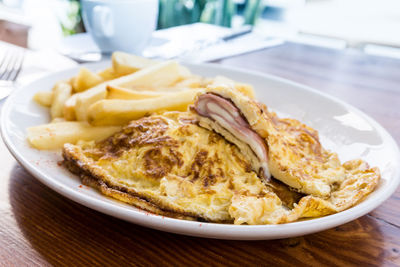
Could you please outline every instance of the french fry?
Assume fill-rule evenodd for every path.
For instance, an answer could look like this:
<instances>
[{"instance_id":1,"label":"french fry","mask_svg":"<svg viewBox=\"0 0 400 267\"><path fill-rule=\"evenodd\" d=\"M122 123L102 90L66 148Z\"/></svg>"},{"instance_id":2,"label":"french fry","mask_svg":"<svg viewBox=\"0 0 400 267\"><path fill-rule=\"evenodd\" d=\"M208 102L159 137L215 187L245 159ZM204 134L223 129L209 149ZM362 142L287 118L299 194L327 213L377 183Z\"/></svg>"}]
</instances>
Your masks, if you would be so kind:
<instances>
[{"instance_id":1,"label":"french fry","mask_svg":"<svg viewBox=\"0 0 400 267\"><path fill-rule=\"evenodd\" d=\"M53 89L52 106L51 104L50 112L52 119L59 117L63 117L64 104L70 97L72 93L72 89L71 84L63 82L59 82L61 83L57 83L57 84Z\"/></svg>"},{"instance_id":2,"label":"french fry","mask_svg":"<svg viewBox=\"0 0 400 267\"><path fill-rule=\"evenodd\" d=\"M111 66L110 68L108 68L98 72L97 75L99 75L105 81L106 81L118 78L125 75L126 74L117 74ZM130 74L129 72L128 74Z\"/></svg>"},{"instance_id":3,"label":"french fry","mask_svg":"<svg viewBox=\"0 0 400 267\"><path fill-rule=\"evenodd\" d=\"M97 72L98 77L99 76L105 81L111 80L117 78L114 71L112 67L108 67L110 68L107 68L101 71Z\"/></svg>"},{"instance_id":4,"label":"french fry","mask_svg":"<svg viewBox=\"0 0 400 267\"><path fill-rule=\"evenodd\" d=\"M190 75L190 71L186 68L180 65L175 61L165 61L140 70L130 75L124 76L119 79L111 85L118 85L122 87L129 88L137 90L147 90L151 89L156 91L158 87L166 87L176 83L182 80Z\"/></svg>"},{"instance_id":5,"label":"french fry","mask_svg":"<svg viewBox=\"0 0 400 267\"><path fill-rule=\"evenodd\" d=\"M123 76L113 80L102 83L86 91L77 94L76 100L75 111L77 120L82 121L87 120L87 109L94 103L105 98L107 85L111 85L140 90L148 89L150 88L165 87L175 83L191 74L187 69L183 69L176 61L166 61L141 70L129 75Z\"/></svg>"},{"instance_id":6,"label":"french fry","mask_svg":"<svg viewBox=\"0 0 400 267\"><path fill-rule=\"evenodd\" d=\"M91 105L88 111L88 119L91 124L96 126L105 125L122 125L127 123L132 120L137 119L155 112L166 111L183 111L187 110L188 106L193 103L195 97L199 90L186 90L155 98L151 98L139 100L121 100L115 99L105 100L101 100Z\"/></svg>"},{"instance_id":7,"label":"french fry","mask_svg":"<svg viewBox=\"0 0 400 267\"><path fill-rule=\"evenodd\" d=\"M73 80L73 88L75 92L80 92L84 91L101 83L104 81L102 77L101 76L97 74L92 72L86 68L81 68L78 74Z\"/></svg>"},{"instance_id":8,"label":"french fry","mask_svg":"<svg viewBox=\"0 0 400 267\"><path fill-rule=\"evenodd\" d=\"M203 78L200 76L196 75L192 75L187 78L171 86L171 89L178 89L176 90L185 89L191 89L205 87L204 85Z\"/></svg>"},{"instance_id":9,"label":"french fry","mask_svg":"<svg viewBox=\"0 0 400 267\"><path fill-rule=\"evenodd\" d=\"M106 94L106 84L101 84L93 88L82 93L76 94L76 96L75 107L74 107L76 119L79 121L86 121L87 119L87 110L89 106L96 102L105 98Z\"/></svg>"},{"instance_id":10,"label":"french fry","mask_svg":"<svg viewBox=\"0 0 400 267\"><path fill-rule=\"evenodd\" d=\"M143 69L159 63L158 61L152 60L134 55L125 53L123 52L114 52L112 55L112 64L114 72L119 75L127 75L135 72L141 69Z\"/></svg>"},{"instance_id":11,"label":"french fry","mask_svg":"<svg viewBox=\"0 0 400 267\"><path fill-rule=\"evenodd\" d=\"M33 99L39 104L45 107L50 107L52 103L53 93L53 91L41 91L43 92L38 92L34 95Z\"/></svg>"},{"instance_id":12,"label":"french fry","mask_svg":"<svg viewBox=\"0 0 400 267\"><path fill-rule=\"evenodd\" d=\"M31 127L27 129L29 143L35 148L42 150L58 149L63 147L64 143L75 143L80 140L84 140L86 141L93 140L97 141L102 140L108 137L122 128L116 126L98 127L91 126L86 122L58 122L56 123L52 123Z\"/></svg>"},{"instance_id":13,"label":"french fry","mask_svg":"<svg viewBox=\"0 0 400 267\"><path fill-rule=\"evenodd\" d=\"M131 90L120 87L109 85L108 85L106 89L106 99L117 99L134 100L138 100L142 99L153 98L163 96L170 94L169 92L165 92L143 91L139 91Z\"/></svg>"},{"instance_id":14,"label":"french fry","mask_svg":"<svg viewBox=\"0 0 400 267\"><path fill-rule=\"evenodd\" d=\"M77 94L75 94L68 98L64 105L63 112L64 118L68 121L72 121L76 120L76 115L75 108L76 104Z\"/></svg>"}]
</instances>

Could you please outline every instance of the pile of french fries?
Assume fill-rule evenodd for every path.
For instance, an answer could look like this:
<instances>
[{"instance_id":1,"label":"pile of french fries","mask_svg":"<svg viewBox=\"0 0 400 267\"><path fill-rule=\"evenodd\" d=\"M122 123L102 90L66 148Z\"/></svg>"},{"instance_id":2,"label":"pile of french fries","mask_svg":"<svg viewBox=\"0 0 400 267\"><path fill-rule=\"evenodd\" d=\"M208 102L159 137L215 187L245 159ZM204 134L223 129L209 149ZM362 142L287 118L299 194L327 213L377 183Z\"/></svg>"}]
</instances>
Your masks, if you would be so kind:
<instances>
[{"instance_id":1,"label":"pile of french fries","mask_svg":"<svg viewBox=\"0 0 400 267\"><path fill-rule=\"evenodd\" d=\"M91 141L98 141L106 138L119 130L130 121L149 115L166 111L185 111L193 102L196 95L208 85L225 84L235 88L250 97L254 97L253 89L250 85L236 82L222 76L209 79L193 74L186 68L174 61L168 61L160 62L116 51L112 56L112 66L106 69L96 73L82 67L77 75L68 80L57 82L51 91L38 92L34 96L34 100L39 104L49 108L51 119L51 123L27 128L29 143L35 148L45 150L62 148L65 143L75 143L80 140Z\"/></svg>"}]
</instances>

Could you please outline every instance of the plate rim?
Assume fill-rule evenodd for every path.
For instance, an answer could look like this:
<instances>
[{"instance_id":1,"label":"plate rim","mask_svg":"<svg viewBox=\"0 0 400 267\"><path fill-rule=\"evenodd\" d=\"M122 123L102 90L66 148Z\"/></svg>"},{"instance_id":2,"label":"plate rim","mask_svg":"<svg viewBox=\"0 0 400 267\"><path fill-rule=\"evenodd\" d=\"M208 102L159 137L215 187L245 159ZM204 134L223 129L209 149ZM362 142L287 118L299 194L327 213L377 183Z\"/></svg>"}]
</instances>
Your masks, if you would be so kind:
<instances>
[{"instance_id":1,"label":"plate rim","mask_svg":"<svg viewBox=\"0 0 400 267\"><path fill-rule=\"evenodd\" d=\"M391 196L400 184L400 167L397 165L389 184L381 194L386 195L374 201L373 205L366 207L367 199L347 210L334 214L309 220L276 225L241 225L223 224L183 220L145 213L142 211L123 206L117 206L110 202L103 202L91 196L72 189L55 180L28 161L14 145L6 131L6 125L11 103L18 93L43 80L84 67L97 68L110 63L110 61L104 61L96 63L83 64L44 76L15 90L6 100L3 105L1 113L0 130L2 138L6 146L16 160L31 174L42 183L62 195L75 202L100 212L132 223L159 230L192 236L222 239L245 240L264 240L300 236L317 232L341 225L356 219L370 212L379 206ZM384 139L391 142L398 162L400 162L400 150L395 140L385 128L364 112L340 99L306 85L263 72L218 64L206 63L198 64L182 63L189 67L211 68L215 70L224 69L228 71L239 72L248 75L259 76L263 78L287 84L298 89L305 90L337 103L360 116L373 126ZM287 231L283 233L274 233L275 229ZM347 219L340 220L340 216ZM127 212L125 215L120 212ZM255 230L250 232L247 230Z\"/></svg>"}]
</instances>

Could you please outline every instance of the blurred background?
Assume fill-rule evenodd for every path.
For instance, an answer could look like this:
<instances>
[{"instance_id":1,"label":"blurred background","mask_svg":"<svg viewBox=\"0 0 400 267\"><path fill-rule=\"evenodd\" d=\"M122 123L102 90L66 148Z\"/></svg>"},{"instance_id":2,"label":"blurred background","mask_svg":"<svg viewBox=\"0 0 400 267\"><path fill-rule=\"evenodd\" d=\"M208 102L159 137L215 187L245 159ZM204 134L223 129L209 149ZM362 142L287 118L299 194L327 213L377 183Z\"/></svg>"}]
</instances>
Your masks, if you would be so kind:
<instances>
[{"instance_id":1,"label":"blurred background","mask_svg":"<svg viewBox=\"0 0 400 267\"><path fill-rule=\"evenodd\" d=\"M234 28L247 24L253 25L255 30L269 36L281 37L286 40L339 49L350 48L359 49L367 53L400 58L400 0L394 0L159 0L159 11L157 28L162 29L197 22L201 22ZM0 40L36 50L47 49L57 50L61 42L65 37L85 32L85 28L82 22L80 2L75 0L0 0Z\"/></svg>"}]
</instances>

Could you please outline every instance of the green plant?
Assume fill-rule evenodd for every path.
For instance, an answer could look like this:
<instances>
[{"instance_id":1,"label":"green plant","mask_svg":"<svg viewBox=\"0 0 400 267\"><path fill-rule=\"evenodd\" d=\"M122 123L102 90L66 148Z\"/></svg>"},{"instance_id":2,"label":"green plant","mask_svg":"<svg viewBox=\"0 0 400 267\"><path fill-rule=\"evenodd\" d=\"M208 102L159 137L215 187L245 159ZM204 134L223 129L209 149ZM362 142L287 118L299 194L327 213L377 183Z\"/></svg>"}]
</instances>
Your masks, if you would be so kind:
<instances>
[{"instance_id":1,"label":"green plant","mask_svg":"<svg viewBox=\"0 0 400 267\"><path fill-rule=\"evenodd\" d=\"M158 27L159 29L166 28L179 25L188 24L200 21L201 14L208 0L159 0L159 10Z\"/></svg>"},{"instance_id":2,"label":"green plant","mask_svg":"<svg viewBox=\"0 0 400 267\"><path fill-rule=\"evenodd\" d=\"M158 29L160 29L187 24L198 22L208 23L227 27L231 27L233 17L239 13L243 13L244 23L254 25L263 8L261 0L245 0L244 4L239 5L233 0L159 0L159 6ZM81 17L81 6L79 0L69 0L66 16L59 20L64 35L66 36L85 31Z\"/></svg>"},{"instance_id":3,"label":"green plant","mask_svg":"<svg viewBox=\"0 0 400 267\"><path fill-rule=\"evenodd\" d=\"M197 22L204 22L229 27L231 26L233 17L238 13L238 6L234 0L160 0L159 9L159 13L158 28L160 29ZM244 24L254 24L262 10L261 0L245 0L244 7Z\"/></svg>"},{"instance_id":4,"label":"green plant","mask_svg":"<svg viewBox=\"0 0 400 267\"><path fill-rule=\"evenodd\" d=\"M79 1L77 0L70 0L66 12L66 16L63 17L63 19L60 19L60 23L64 36L75 34L80 32L84 32L84 28L81 17L81 6Z\"/></svg>"},{"instance_id":5,"label":"green plant","mask_svg":"<svg viewBox=\"0 0 400 267\"><path fill-rule=\"evenodd\" d=\"M253 25L255 24L256 20L260 15L261 11L262 11L263 7L261 4L261 0L247 0L247 2L245 6L244 13L243 18L244 16L244 24L248 24Z\"/></svg>"}]
</instances>

